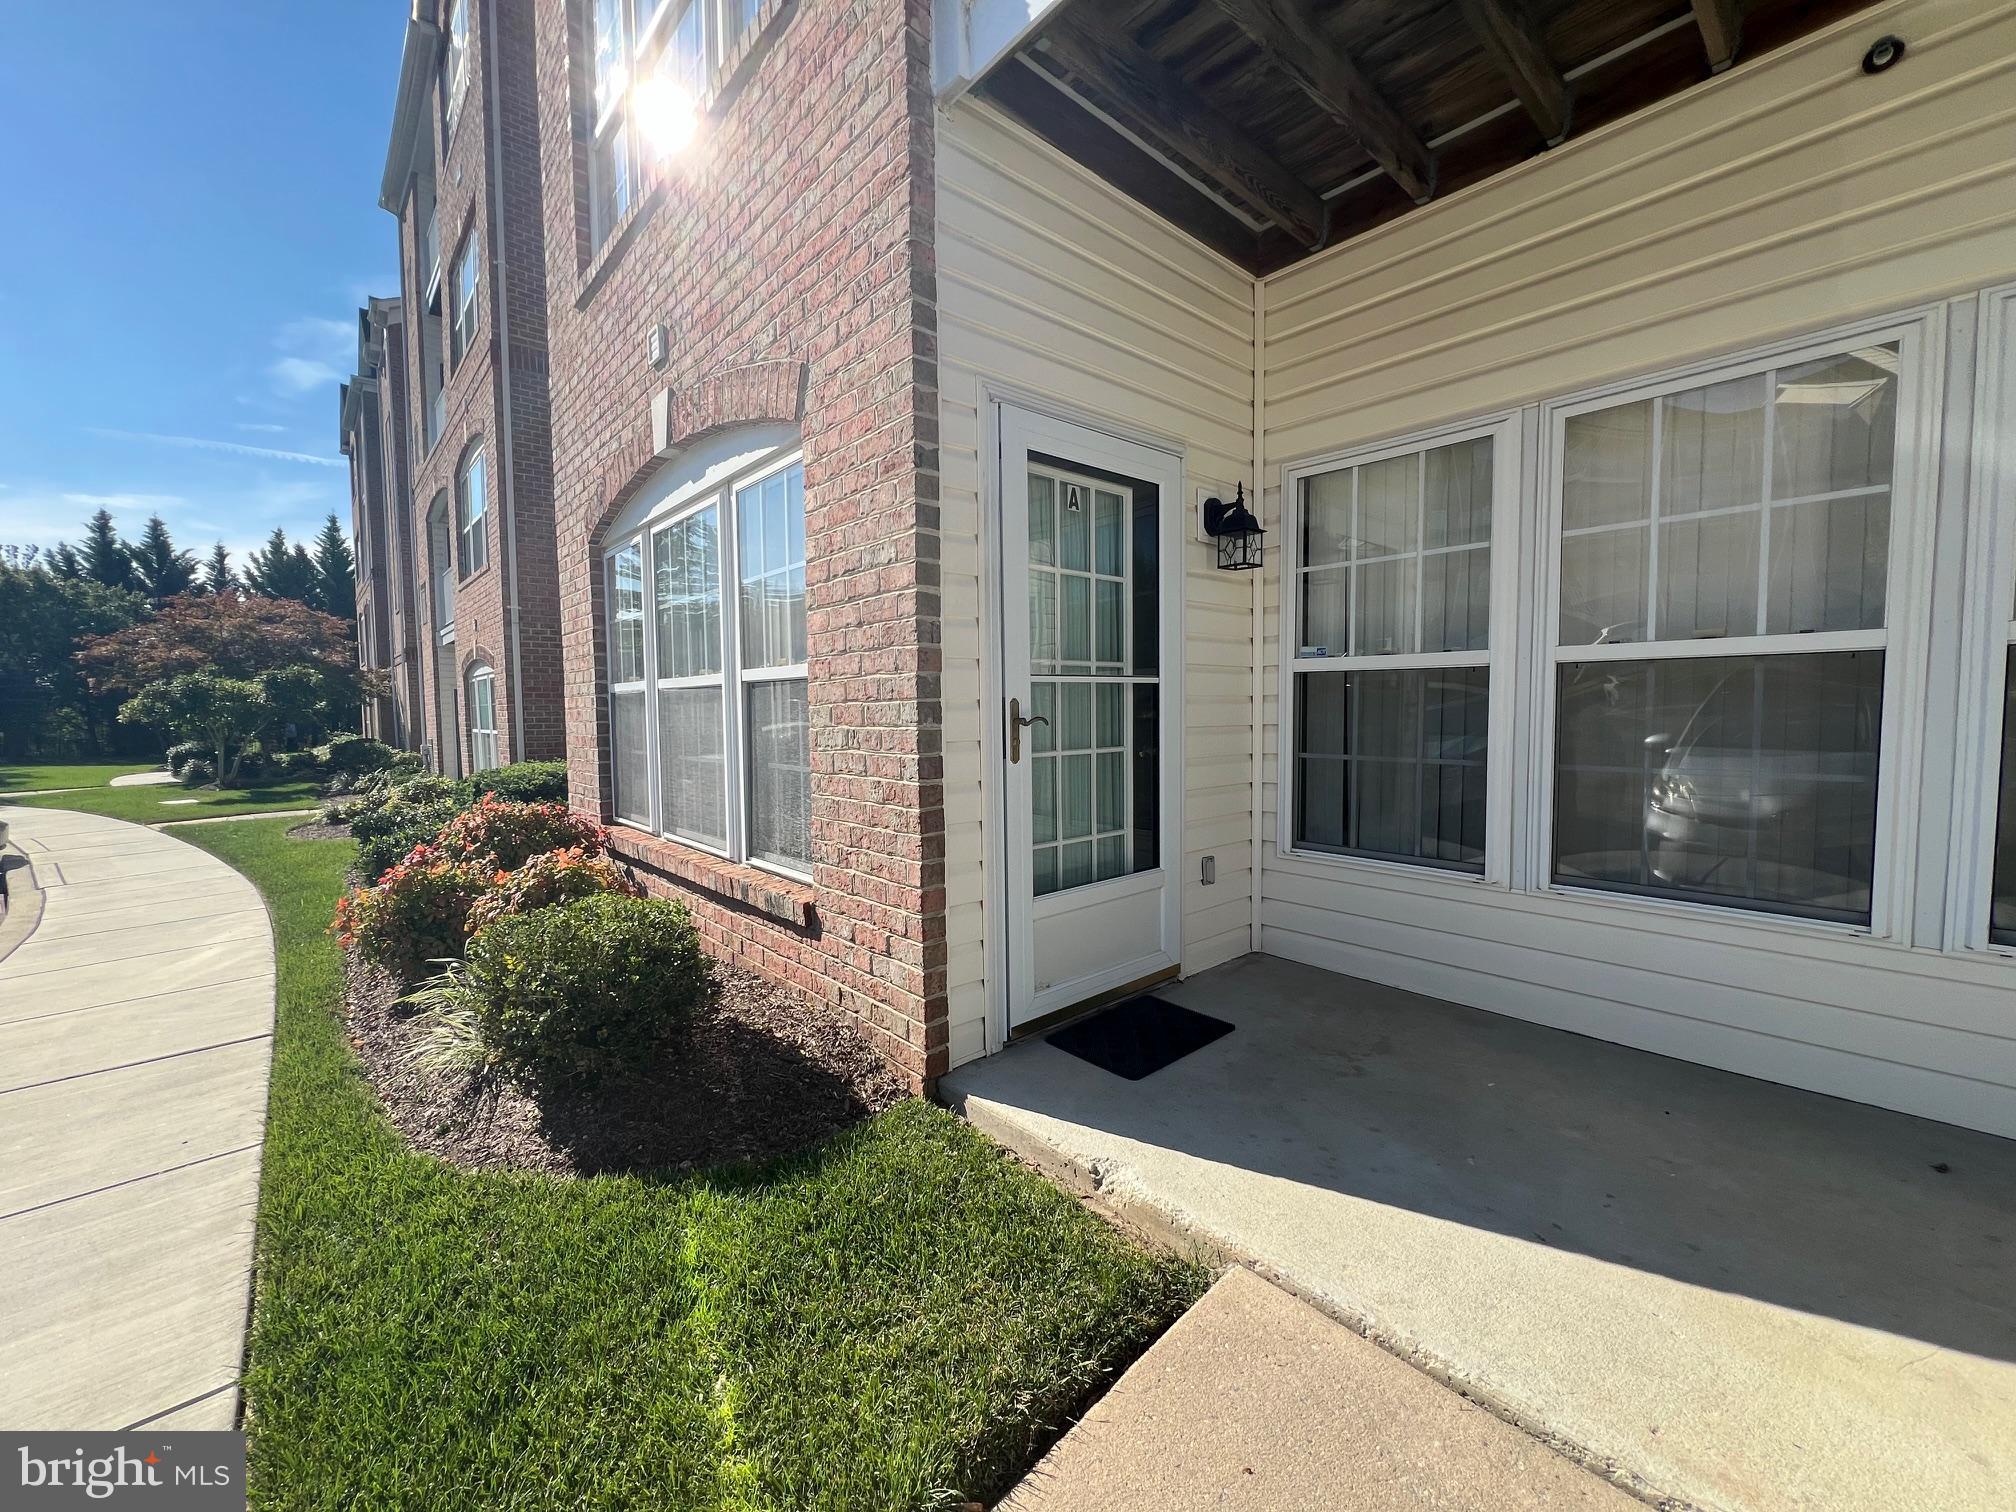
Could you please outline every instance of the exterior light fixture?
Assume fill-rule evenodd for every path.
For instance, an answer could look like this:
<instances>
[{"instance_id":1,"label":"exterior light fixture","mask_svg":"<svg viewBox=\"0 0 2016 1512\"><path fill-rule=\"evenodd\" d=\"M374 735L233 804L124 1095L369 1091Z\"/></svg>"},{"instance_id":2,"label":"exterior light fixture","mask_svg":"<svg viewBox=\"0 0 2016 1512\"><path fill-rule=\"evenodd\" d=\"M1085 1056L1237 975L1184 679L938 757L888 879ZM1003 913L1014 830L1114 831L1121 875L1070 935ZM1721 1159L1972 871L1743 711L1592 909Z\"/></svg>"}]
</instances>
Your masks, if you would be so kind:
<instances>
[{"instance_id":1,"label":"exterior light fixture","mask_svg":"<svg viewBox=\"0 0 2016 1512\"><path fill-rule=\"evenodd\" d=\"M1217 498L1207 499L1202 507L1205 532L1216 540L1218 552L1217 566L1222 570L1254 570L1262 565L1262 538L1265 532L1244 500L1242 482L1238 486L1234 501L1229 504Z\"/></svg>"}]
</instances>

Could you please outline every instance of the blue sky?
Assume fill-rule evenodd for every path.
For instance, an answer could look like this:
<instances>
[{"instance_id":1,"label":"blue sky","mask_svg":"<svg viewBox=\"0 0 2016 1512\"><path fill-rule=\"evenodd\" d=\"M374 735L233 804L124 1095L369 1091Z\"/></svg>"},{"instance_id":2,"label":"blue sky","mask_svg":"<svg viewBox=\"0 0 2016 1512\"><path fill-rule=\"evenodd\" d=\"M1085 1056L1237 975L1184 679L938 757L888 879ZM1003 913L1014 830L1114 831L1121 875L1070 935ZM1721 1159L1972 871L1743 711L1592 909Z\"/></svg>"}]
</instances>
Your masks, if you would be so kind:
<instances>
[{"instance_id":1,"label":"blue sky","mask_svg":"<svg viewBox=\"0 0 2016 1512\"><path fill-rule=\"evenodd\" d=\"M312 535L332 509L349 532L348 470L337 448L337 385L355 366L355 311L367 293L397 294L395 221L375 205L397 77L405 5L395 0L107 0L88 6L12 0L0 60L0 191L10 225L0 240L0 543L49 545L78 536L83 520L102 503L129 537L158 511L180 545L202 557L219 538L239 557L280 524L291 537Z\"/></svg>"}]
</instances>

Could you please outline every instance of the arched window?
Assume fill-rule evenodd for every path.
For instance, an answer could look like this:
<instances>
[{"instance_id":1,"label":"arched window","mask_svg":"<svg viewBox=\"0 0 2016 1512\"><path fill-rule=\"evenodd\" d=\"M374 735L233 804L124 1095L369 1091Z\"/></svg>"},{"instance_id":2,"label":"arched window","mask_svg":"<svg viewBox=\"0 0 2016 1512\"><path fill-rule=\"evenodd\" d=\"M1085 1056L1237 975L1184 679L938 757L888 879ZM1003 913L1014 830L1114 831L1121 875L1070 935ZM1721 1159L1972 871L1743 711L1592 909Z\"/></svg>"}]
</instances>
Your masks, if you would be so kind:
<instances>
[{"instance_id":1,"label":"arched window","mask_svg":"<svg viewBox=\"0 0 2016 1512\"><path fill-rule=\"evenodd\" d=\"M794 426L762 426L715 437L684 454L648 485L605 538L614 812L627 821L725 856L802 876L811 871L806 655L804 471Z\"/></svg>"},{"instance_id":2,"label":"arched window","mask_svg":"<svg viewBox=\"0 0 2016 1512\"><path fill-rule=\"evenodd\" d=\"M488 564L487 517L487 470L483 449L478 445L469 450L458 473L456 487L456 513L458 544L458 575L465 580Z\"/></svg>"},{"instance_id":3,"label":"arched window","mask_svg":"<svg viewBox=\"0 0 2016 1512\"><path fill-rule=\"evenodd\" d=\"M478 773L500 766L495 704L495 680L493 668L479 661L470 667L466 675L467 688L465 701L471 770Z\"/></svg>"}]
</instances>

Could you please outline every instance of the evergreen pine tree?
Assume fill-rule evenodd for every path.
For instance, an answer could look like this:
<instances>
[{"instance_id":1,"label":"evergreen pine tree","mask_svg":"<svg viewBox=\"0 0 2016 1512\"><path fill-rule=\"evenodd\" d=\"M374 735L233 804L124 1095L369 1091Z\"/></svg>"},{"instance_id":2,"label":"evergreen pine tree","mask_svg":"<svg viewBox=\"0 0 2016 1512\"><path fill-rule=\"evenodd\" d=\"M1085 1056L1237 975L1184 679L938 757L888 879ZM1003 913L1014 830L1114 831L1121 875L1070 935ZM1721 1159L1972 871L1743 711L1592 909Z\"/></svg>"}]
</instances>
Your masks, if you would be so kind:
<instances>
[{"instance_id":1,"label":"evergreen pine tree","mask_svg":"<svg viewBox=\"0 0 2016 1512\"><path fill-rule=\"evenodd\" d=\"M283 529L276 526L264 546L249 553L242 574L243 586L251 593L265 597L285 597L276 588L284 580L288 545Z\"/></svg>"},{"instance_id":2,"label":"evergreen pine tree","mask_svg":"<svg viewBox=\"0 0 2016 1512\"><path fill-rule=\"evenodd\" d=\"M47 566L56 577L69 581L79 581L84 575L81 561L74 547L67 543L60 543L53 551L47 554Z\"/></svg>"},{"instance_id":3,"label":"evergreen pine tree","mask_svg":"<svg viewBox=\"0 0 2016 1512\"><path fill-rule=\"evenodd\" d=\"M336 514L330 513L315 543L314 562L317 578L316 598L310 602L325 612L346 620L354 620L356 613L355 559L351 547L343 535Z\"/></svg>"},{"instance_id":4,"label":"evergreen pine tree","mask_svg":"<svg viewBox=\"0 0 2016 1512\"><path fill-rule=\"evenodd\" d=\"M105 586L123 589L133 586L134 571L129 549L118 537L108 510L101 508L89 520L79 560L83 575Z\"/></svg>"},{"instance_id":5,"label":"evergreen pine tree","mask_svg":"<svg viewBox=\"0 0 2016 1512\"><path fill-rule=\"evenodd\" d=\"M202 587L205 592L212 594L220 594L238 587L237 579L230 565L229 554L223 543L219 540L214 546L205 566Z\"/></svg>"},{"instance_id":6,"label":"evergreen pine tree","mask_svg":"<svg viewBox=\"0 0 2016 1512\"><path fill-rule=\"evenodd\" d=\"M128 550L137 587L156 604L190 590L196 579L196 563L190 553L176 549L163 520L157 514L149 517L140 542Z\"/></svg>"}]
</instances>

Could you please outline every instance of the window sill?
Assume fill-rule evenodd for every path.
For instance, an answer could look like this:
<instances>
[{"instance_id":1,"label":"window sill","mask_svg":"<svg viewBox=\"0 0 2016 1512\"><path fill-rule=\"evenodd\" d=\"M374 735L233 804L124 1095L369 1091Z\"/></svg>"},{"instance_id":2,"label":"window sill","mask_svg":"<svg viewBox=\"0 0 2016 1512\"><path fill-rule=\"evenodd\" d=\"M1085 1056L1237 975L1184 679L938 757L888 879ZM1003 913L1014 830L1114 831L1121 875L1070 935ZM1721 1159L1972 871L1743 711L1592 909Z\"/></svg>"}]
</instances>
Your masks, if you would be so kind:
<instances>
[{"instance_id":1,"label":"window sill","mask_svg":"<svg viewBox=\"0 0 2016 1512\"><path fill-rule=\"evenodd\" d=\"M727 861L699 849L618 824L608 828L608 847L612 854L670 878L699 888L803 931L814 927L816 888L749 865Z\"/></svg>"}]
</instances>

